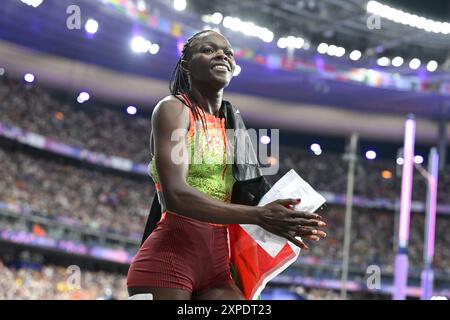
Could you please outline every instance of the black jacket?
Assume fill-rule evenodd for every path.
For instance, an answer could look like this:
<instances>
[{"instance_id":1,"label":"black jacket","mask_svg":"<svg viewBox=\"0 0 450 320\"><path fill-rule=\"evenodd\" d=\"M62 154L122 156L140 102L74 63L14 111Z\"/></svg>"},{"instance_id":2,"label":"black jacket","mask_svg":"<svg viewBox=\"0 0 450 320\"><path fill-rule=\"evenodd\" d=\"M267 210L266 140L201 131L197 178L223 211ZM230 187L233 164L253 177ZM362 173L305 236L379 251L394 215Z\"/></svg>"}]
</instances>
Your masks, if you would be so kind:
<instances>
[{"instance_id":1,"label":"black jacket","mask_svg":"<svg viewBox=\"0 0 450 320\"><path fill-rule=\"evenodd\" d=\"M226 129L234 129L234 138L232 142L235 147L240 143L240 147L245 147L245 152L238 152L238 148L234 147L234 153L233 175L236 181L233 186L231 201L232 203L248 205L257 205L262 196L269 190L271 186L264 177L261 172L260 166L254 148L248 135L246 127L238 110L232 104L227 101L223 100L220 112L221 117L225 117ZM142 245L147 238L156 227L157 222L161 219L161 207L156 193L155 193L149 215L146 224L141 244Z\"/></svg>"}]
</instances>

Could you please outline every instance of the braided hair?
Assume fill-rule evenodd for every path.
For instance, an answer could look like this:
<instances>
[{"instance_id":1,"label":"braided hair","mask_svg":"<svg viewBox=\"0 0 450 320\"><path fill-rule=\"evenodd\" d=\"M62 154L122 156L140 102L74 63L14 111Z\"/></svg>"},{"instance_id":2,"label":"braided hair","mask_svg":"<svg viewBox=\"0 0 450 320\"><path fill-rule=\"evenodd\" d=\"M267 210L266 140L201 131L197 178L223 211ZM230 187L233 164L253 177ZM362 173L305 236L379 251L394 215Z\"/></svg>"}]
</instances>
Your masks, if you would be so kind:
<instances>
[{"instance_id":1,"label":"braided hair","mask_svg":"<svg viewBox=\"0 0 450 320\"><path fill-rule=\"evenodd\" d=\"M194 40L198 39L202 35L211 32L216 32L212 30L204 30L195 34L187 40L183 47L181 56L178 61L172 73L170 81L169 87L171 94L185 104L185 102L180 99L177 95L186 94L193 103L187 106L192 110L192 112L195 120L200 119L202 123L204 129L207 130L206 125L206 118L205 113L203 109L198 107L199 105L194 96L192 95L188 76L183 69L181 65L182 60L189 61L193 54L192 49Z\"/></svg>"}]
</instances>

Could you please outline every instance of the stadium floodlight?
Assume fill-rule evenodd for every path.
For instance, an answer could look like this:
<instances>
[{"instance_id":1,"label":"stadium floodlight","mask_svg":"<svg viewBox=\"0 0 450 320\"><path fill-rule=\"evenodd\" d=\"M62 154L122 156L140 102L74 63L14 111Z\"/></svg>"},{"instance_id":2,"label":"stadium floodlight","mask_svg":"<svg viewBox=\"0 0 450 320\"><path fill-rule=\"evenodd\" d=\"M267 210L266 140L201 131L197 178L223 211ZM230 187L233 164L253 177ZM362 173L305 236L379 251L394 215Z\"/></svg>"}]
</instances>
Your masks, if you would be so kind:
<instances>
[{"instance_id":1,"label":"stadium floodlight","mask_svg":"<svg viewBox=\"0 0 450 320\"><path fill-rule=\"evenodd\" d=\"M238 76L241 72L241 67L238 65L236 65L233 73L233 76Z\"/></svg>"},{"instance_id":2,"label":"stadium floodlight","mask_svg":"<svg viewBox=\"0 0 450 320\"><path fill-rule=\"evenodd\" d=\"M300 37L296 37L294 43L294 47L297 49L301 49L303 46L305 42L306 41L302 38Z\"/></svg>"},{"instance_id":3,"label":"stadium floodlight","mask_svg":"<svg viewBox=\"0 0 450 320\"><path fill-rule=\"evenodd\" d=\"M403 65L404 61L404 59L402 57L398 56L392 59L392 65L395 67L399 67Z\"/></svg>"},{"instance_id":4,"label":"stadium floodlight","mask_svg":"<svg viewBox=\"0 0 450 320\"><path fill-rule=\"evenodd\" d=\"M130 45L132 50L137 53L147 53L156 54L159 50L160 49L159 45L150 41L146 39L141 36L135 36L131 41Z\"/></svg>"},{"instance_id":5,"label":"stadium floodlight","mask_svg":"<svg viewBox=\"0 0 450 320\"><path fill-rule=\"evenodd\" d=\"M263 135L262 137L261 135L260 141L261 143L266 145L270 143L271 140L269 136L265 135Z\"/></svg>"},{"instance_id":6,"label":"stadium floodlight","mask_svg":"<svg viewBox=\"0 0 450 320\"><path fill-rule=\"evenodd\" d=\"M375 151L371 150L368 150L365 155L367 159L372 160L374 160L376 157L377 156Z\"/></svg>"},{"instance_id":7,"label":"stadium floodlight","mask_svg":"<svg viewBox=\"0 0 450 320\"><path fill-rule=\"evenodd\" d=\"M1 67L0 68L0 76L3 76L5 73L5 69Z\"/></svg>"},{"instance_id":8,"label":"stadium floodlight","mask_svg":"<svg viewBox=\"0 0 450 320\"><path fill-rule=\"evenodd\" d=\"M131 48L134 52L139 53L143 53L147 51L147 45L146 41L143 37L137 36L138 37L134 37L131 42Z\"/></svg>"},{"instance_id":9,"label":"stadium floodlight","mask_svg":"<svg viewBox=\"0 0 450 320\"><path fill-rule=\"evenodd\" d=\"M398 157L396 160L397 165L403 165L404 163L404 159L402 157Z\"/></svg>"},{"instance_id":10,"label":"stadium floodlight","mask_svg":"<svg viewBox=\"0 0 450 320\"><path fill-rule=\"evenodd\" d=\"M418 164L422 164L424 160L422 156L420 155L415 155L413 159L414 163Z\"/></svg>"},{"instance_id":11,"label":"stadium floodlight","mask_svg":"<svg viewBox=\"0 0 450 320\"><path fill-rule=\"evenodd\" d=\"M390 65L390 59L387 57L382 57L377 60L377 63L379 66L386 67Z\"/></svg>"},{"instance_id":12,"label":"stadium floodlight","mask_svg":"<svg viewBox=\"0 0 450 320\"><path fill-rule=\"evenodd\" d=\"M288 44L287 39L284 37L280 38L279 39L277 42L277 46L282 49L283 49L287 48Z\"/></svg>"},{"instance_id":13,"label":"stadium floodlight","mask_svg":"<svg viewBox=\"0 0 450 320\"><path fill-rule=\"evenodd\" d=\"M24 75L24 79L27 83L31 83L34 82L35 78L35 76L31 73L27 73Z\"/></svg>"},{"instance_id":14,"label":"stadium floodlight","mask_svg":"<svg viewBox=\"0 0 450 320\"><path fill-rule=\"evenodd\" d=\"M98 30L99 25L97 21L93 19L88 19L85 25L85 30L89 33L91 34L95 34Z\"/></svg>"},{"instance_id":15,"label":"stadium floodlight","mask_svg":"<svg viewBox=\"0 0 450 320\"><path fill-rule=\"evenodd\" d=\"M437 70L438 66L438 63L436 61L432 60L430 61L429 61L427 65L427 69L429 72L433 72Z\"/></svg>"},{"instance_id":16,"label":"stadium floodlight","mask_svg":"<svg viewBox=\"0 0 450 320\"><path fill-rule=\"evenodd\" d=\"M211 23L216 24L220 24L222 22L223 16L220 12L214 12L216 13L212 14L210 18L211 22Z\"/></svg>"},{"instance_id":17,"label":"stadium floodlight","mask_svg":"<svg viewBox=\"0 0 450 320\"><path fill-rule=\"evenodd\" d=\"M222 24L224 27L233 31L240 32L248 36L256 37L268 43L272 42L274 36L273 32L266 28L258 26L251 22L244 21L235 17L227 16L223 19Z\"/></svg>"},{"instance_id":18,"label":"stadium floodlight","mask_svg":"<svg viewBox=\"0 0 450 320\"><path fill-rule=\"evenodd\" d=\"M323 54L327 53L329 45L325 43L320 43L318 47L317 46L317 51L321 54Z\"/></svg>"},{"instance_id":19,"label":"stadium floodlight","mask_svg":"<svg viewBox=\"0 0 450 320\"><path fill-rule=\"evenodd\" d=\"M77 100L79 103L83 103L89 100L90 98L90 97L89 93L82 91L84 92L80 92L77 98Z\"/></svg>"},{"instance_id":20,"label":"stadium floodlight","mask_svg":"<svg viewBox=\"0 0 450 320\"><path fill-rule=\"evenodd\" d=\"M350 54L349 56L351 60L356 61L360 59L362 55L361 51L357 50L353 50Z\"/></svg>"},{"instance_id":21,"label":"stadium floodlight","mask_svg":"<svg viewBox=\"0 0 450 320\"><path fill-rule=\"evenodd\" d=\"M319 150L321 150L321 146L319 144L315 143L313 143L312 145L311 143L310 150L314 152L315 152Z\"/></svg>"},{"instance_id":22,"label":"stadium floodlight","mask_svg":"<svg viewBox=\"0 0 450 320\"><path fill-rule=\"evenodd\" d=\"M132 115L136 114L137 110L138 109L134 106L128 106L126 110L128 114Z\"/></svg>"},{"instance_id":23,"label":"stadium floodlight","mask_svg":"<svg viewBox=\"0 0 450 320\"><path fill-rule=\"evenodd\" d=\"M330 45L327 50L327 54L331 56L336 56L338 51L338 47L335 45Z\"/></svg>"},{"instance_id":24,"label":"stadium floodlight","mask_svg":"<svg viewBox=\"0 0 450 320\"><path fill-rule=\"evenodd\" d=\"M42 4L43 0L22 0L20 1L26 4L35 8Z\"/></svg>"},{"instance_id":25,"label":"stadium floodlight","mask_svg":"<svg viewBox=\"0 0 450 320\"><path fill-rule=\"evenodd\" d=\"M450 34L450 24L447 22L434 21L434 20L399 10L391 7L387 5L384 5L377 1L369 1L366 7L366 11L371 14L379 16L400 24L406 25L429 32L446 34Z\"/></svg>"},{"instance_id":26,"label":"stadium floodlight","mask_svg":"<svg viewBox=\"0 0 450 320\"><path fill-rule=\"evenodd\" d=\"M415 70L419 68L421 64L421 61L419 59L415 58L410 61L409 66L411 69Z\"/></svg>"},{"instance_id":27,"label":"stadium floodlight","mask_svg":"<svg viewBox=\"0 0 450 320\"><path fill-rule=\"evenodd\" d=\"M345 48L341 47L338 47L336 51L336 56L338 57L342 57L345 53L346 52Z\"/></svg>"},{"instance_id":28,"label":"stadium floodlight","mask_svg":"<svg viewBox=\"0 0 450 320\"><path fill-rule=\"evenodd\" d=\"M158 44L154 43L152 44L151 44L149 48L149 52L154 55L158 53L160 48Z\"/></svg>"},{"instance_id":29,"label":"stadium floodlight","mask_svg":"<svg viewBox=\"0 0 450 320\"><path fill-rule=\"evenodd\" d=\"M175 10L180 11L181 11L185 10L187 5L186 0L174 0L173 2L173 6Z\"/></svg>"},{"instance_id":30,"label":"stadium floodlight","mask_svg":"<svg viewBox=\"0 0 450 320\"><path fill-rule=\"evenodd\" d=\"M316 143L312 143L314 144L311 144L310 149L314 154L318 156L322 154L322 150L320 145Z\"/></svg>"},{"instance_id":31,"label":"stadium floodlight","mask_svg":"<svg viewBox=\"0 0 450 320\"><path fill-rule=\"evenodd\" d=\"M145 1L143 0L138 0L137 3L137 7L138 11L142 11L140 12L146 11L146 6L147 8Z\"/></svg>"}]
</instances>

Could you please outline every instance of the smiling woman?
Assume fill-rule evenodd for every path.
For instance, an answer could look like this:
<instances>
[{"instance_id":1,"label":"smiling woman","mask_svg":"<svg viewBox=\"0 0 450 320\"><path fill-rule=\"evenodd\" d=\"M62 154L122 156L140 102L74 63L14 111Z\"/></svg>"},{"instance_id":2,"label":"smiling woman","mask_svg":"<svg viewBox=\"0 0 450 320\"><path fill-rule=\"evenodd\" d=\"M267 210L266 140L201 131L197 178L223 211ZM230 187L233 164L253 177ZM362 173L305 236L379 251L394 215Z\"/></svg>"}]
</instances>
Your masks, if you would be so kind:
<instances>
[{"instance_id":1,"label":"smiling woman","mask_svg":"<svg viewBox=\"0 0 450 320\"><path fill-rule=\"evenodd\" d=\"M154 180L162 215L154 230L145 240L130 266L127 281L128 291L131 296L144 293L151 293L155 299L243 299L243 294L232 278L228 225L233 224L256 224L277 235L286 238L300 247L308 248L297 236L316 241L325 236L324 232L318 229L326 225L317 214L293 211L293 206L299 203L300 199L284 199L275 201L263 207L230 203L236 180L233 167L227 161L232 153L227 140L225 114L229 102L223 100L223 90L231 81L236 65L230 43L224 36L216 32L208 30L196 34L187 41L173 73L170 85L171 95L160 101L154 110L152 118L152 132L150 140L151 158L149 165L149 174ZM174 134L182 131L182 139L174 139ZM197 159L193 163L188 159Z\"/></svg>"}]
</instances>

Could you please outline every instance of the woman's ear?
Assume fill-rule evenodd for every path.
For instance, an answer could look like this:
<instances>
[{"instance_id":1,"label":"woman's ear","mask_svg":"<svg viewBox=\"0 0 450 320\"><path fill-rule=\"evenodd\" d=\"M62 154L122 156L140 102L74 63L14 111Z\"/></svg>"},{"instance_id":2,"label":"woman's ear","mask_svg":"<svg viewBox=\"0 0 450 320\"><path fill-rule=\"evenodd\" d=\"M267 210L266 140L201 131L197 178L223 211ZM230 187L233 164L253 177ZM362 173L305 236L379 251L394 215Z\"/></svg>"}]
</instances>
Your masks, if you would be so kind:
<instances>
[{"instance_id":1,"label":"woman's ear","mask_svg":"<svg viewBox=\"0 0 450 320\"><path fill-rule=\"evenodd\" d=\"M188 66L188 62L185 60L181 60L181 63L180 64L182 69L185 74L189 76L190 74L189 68Z\"/></svg>"}]
</instances>

